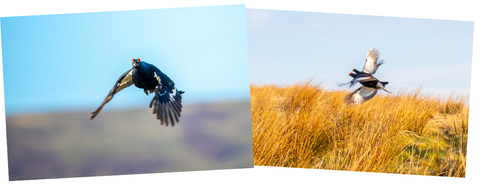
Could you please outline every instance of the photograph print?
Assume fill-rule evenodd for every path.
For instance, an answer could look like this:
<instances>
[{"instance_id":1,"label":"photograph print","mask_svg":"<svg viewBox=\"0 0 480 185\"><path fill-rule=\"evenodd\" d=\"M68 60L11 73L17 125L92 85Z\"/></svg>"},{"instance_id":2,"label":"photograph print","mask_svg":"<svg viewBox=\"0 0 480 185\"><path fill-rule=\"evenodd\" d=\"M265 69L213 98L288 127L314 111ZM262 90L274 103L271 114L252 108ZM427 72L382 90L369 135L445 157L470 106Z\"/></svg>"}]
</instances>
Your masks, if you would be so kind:
<instances>
[{"instance_id":1,"label":"photograph print","mask_svg":"<svg viewBox=\"0 0 480 185\"><path fill-rule=\"evenodd\" d=\"M254 164L261 166L287 167L436 176L465 177L468 129L470 87L473 43L473 22L324 13L255 9L247 9L247 18L252 117Z\"/></svg>"},{"instance_id":2,"label":"photograph print","mask_svg":"<svg viewBox=\"0 0 480 185\"><path fill-rule=\"evenodd\" d=\"M158 9L10 17L0 18L4 85L8 160L9 181L41 179L132 174L242 168L253 168L247 38L245 5L220 6Z\"/></svg>"}]
</instances>

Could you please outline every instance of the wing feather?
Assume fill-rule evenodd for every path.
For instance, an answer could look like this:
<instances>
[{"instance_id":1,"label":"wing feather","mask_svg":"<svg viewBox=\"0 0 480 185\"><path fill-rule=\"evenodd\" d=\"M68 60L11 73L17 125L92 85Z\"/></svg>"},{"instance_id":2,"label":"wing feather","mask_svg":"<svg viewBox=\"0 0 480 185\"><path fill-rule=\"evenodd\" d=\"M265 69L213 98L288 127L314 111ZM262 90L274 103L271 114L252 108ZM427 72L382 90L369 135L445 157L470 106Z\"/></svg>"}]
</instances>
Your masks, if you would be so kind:
<instances>
[{"instance_id":1,"label":"wing feather","mask_svg":"<svg viewBox=\"0 0 480 185\"><path fill-rule=\"evenodd\" d=\"M361 72L358 74L350 74L353 78L350 82L344 83L337 83L338 86L349 85L349 89L350 88L355 84L358 82L362 83L372 81L372 82L376 81L376 78L369 74L368 74Z\"/></svg>"},{"instance_id":2,"label":"wing feather","mask_svg":"<svg viewBox=\"0 0 480 185\"><path fill-rule=\"evenodd\" d=\"M366 87L364 86L362 86L360 92L359 91L359 96L361 96L364 101L364 102L370 100L372 98L377 94L378 90L378 89Z\"/></svg>"},{"instance_id":3,"label":"wing feather","mask_svg":"<svg viewBox=\"0 0 480 185\"><path fill-rule=\"evenodd\" d=\"M370 75L367 76L365 75L357 78L356 79L357 81L361 83L373 81L376 81L376 78Z\"/></svg>"},{"instance_id":4,"label":"wing feather","mask_svg":"<svg viewBox=\"0 0 480 185\"><path fill-rule=\"evenodd\" d=\"M378 89L361 86L363 87L361 87L357 89L353 92L348 95L347 96L345 99L349 104L351 103L359 105L364 103L374 97L378 91Z\"/></svg>"},{"instance_id":5,"label":"wing feather","mask_svg":"<svg viewBox=\"0 0 480 185\"><path fill-rule=\"evenodd\" d=\"M365 62L364 67L362 71L363 72L370 74L374 74L376 72L377 68L380 65L377 65L377 61L379 57L380 54L379 53L376 49L372 48L367 52L367 57Z\"/></svg>"},{"instance_id":6,"label":"wing feather","mask_svg":"<svg viewBox=\"0 0 480 185\"><path fill-rule=\"evenodd\" d=\"M118 87L115 92L116 93L117 93L126 88L132 85L133 85L133 70L129 70L131 71L128 71L127 75L120 81Z\"/></svg>"},{"instance_id":7,"label":"wing feather","mask_svg":"<svg viewBox=\"0 0 480 185\"><path fill-rule=\"evenodd\" d=\"M353 92L347 95L345 99L349 105L351 103L357 103L355 104L359 103L355 101L354 95L358 93L356 92L359 92L361 88L361 87L357 89Z\"/></svg>"},{"instance_id":8,"label":"wing feather","mask_svg":"<svg viewBox=\"0 0 480 185\"><path fill-rule=\"evenodd\" d=\"M132 75L133 71L133 68L132 68L121 75L117 80L115 84L108 94L107 96L99 107L95 111L90 114L92 114L90 118L90 119L94 119L99 113L106 104L113 99L114 95L124 89L132 85L133 83Z\"/></svg>"}]
</instances>

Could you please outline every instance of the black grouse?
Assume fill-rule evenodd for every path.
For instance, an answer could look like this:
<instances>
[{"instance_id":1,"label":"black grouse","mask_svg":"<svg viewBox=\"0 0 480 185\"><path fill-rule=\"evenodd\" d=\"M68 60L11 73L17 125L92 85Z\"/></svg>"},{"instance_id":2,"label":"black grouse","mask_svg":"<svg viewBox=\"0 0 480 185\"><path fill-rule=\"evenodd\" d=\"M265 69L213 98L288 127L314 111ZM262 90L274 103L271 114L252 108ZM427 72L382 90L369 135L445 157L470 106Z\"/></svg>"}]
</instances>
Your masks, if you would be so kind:
<instances>
[{"instance_id":1,"label":"black grouse","mask_svg":"<svg viewBox=\"0 0 480 185\"><path fill-rule=\"evenodd\" d=\"M109 101L113 98L115 94L127 87L131 86L133 84L137 87L144 90L145 94L155 93L153 98L150 103L150 107L163 126L164 122L168 127L169 123L173 126L178 123L182 107L182 94L185 92L177 90L173 81L155 66L140 60L141 59L132 59L132 68L120 76L100 106L91 115L90 119L93 119Z\"/></svg>"},{"instance_id":2,"label":"black grouse","mask_svg":"<svg viewBox=\"0 0 480 185\"><path fill-rule=\"evenodd\" d=\"M385 89L385 86L389 83L385 81L380 81L376 78L369 74L365 74L361 73L356 75L351 73L351 77L353 75L355 79L362 84L362 86L354 91L354 92L348 95L345 99L347 103L362 104L375 96L378 91L378 89L381 89L389 93L391 93Z\"/></svg>"},{"instance_id":3,"label":"black grouse","mask_svg":"<svg viewBox=\"0 0 480 185\"><path fill-rule=\"evenodd\" d=\"M360 75L367 74L370 76L374 74L378 68L378 67L384 63L384 61L382 60L377 63L377 61L379 57L380 54L376 49L372 48L367 53L367 57L365 62L364 67L362 71L358 71L358 70L354 68L352 71L355 73L350 73L349 75L354 78L354 79L349 82L349 83L340 84L338 85L343 85L350 84L349 88L350 87L352 87L358 81L357 77L362 77L357 75Z\"/></svg>"},{"instance_id":4,"label":"black grouse","mask_svg":"<svg viewBox=\"0 0 480 185\"><path fill-rule=\"evenodd\" d=\"M367 58L364 65L364 70L360 71L353 69L353 73L348 74L353 78L350 82L338 85L345 85L350 84L349 87L351 87L357 82L363 85L350 94L345 98L347 103L362 104L375 96L379 88L389 93L384 87L389 83L386 81L381 81L376 78L372 76L376 71L380 65L384 63L382 59L378 64L377 61L379 57L379 52L375 49L371 48L367 53Z\"/></svg>"}]
</instances>

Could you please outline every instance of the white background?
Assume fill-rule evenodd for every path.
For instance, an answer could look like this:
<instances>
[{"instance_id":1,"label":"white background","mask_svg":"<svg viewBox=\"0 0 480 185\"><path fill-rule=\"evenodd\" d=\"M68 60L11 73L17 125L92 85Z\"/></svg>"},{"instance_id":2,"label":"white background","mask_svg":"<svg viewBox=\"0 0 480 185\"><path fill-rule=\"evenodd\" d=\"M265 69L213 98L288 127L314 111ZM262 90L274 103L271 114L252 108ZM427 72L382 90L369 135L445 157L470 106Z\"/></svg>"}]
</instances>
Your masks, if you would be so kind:
<instances>
[{"instance_id":1,"label":"white background","mask_svg":"<svg viewBox=\"0 0 480 185\"><path fill-rule=\"evenodd\" d=\"M327 170L299 169L268 167L256 167L252 169L241 169L151 174L74 178L22 181L8 182L11 184L108 184L115 183L142 184L146 183L153 184L422 184L480 184L480 166L479 119L480 88L479 81L480 75L474 72L479 69L479 27L478 23L480 19L478 2L460 0L450 1L412 0L390 1L376 1L372 0L366 1L341 0L333 1L310 1L298 0L286 2L281 1L217 0L191 0L158 2L149 0L121 1L85 0L64 1L54 0L44 0L40 1L28 0L7 1L0 0L0 17L55 14L131 10L179 7L237 4L246 4L246 8L252 8L301 11L366 15L437 19L448 20L475 21L471 89L470 98L471 102L469 128L469 134L467 157L467 167L466 178L454 178L408 175L337 171ZM0 184L8 181L8 171L5 124L0 125ZM3 112L0 116L0 120L5 123L4 107L4 99L0 98L0 106ZM1 76L0 97L3 97L3 69L0 69Z\"/></svg>"}]
</instances>

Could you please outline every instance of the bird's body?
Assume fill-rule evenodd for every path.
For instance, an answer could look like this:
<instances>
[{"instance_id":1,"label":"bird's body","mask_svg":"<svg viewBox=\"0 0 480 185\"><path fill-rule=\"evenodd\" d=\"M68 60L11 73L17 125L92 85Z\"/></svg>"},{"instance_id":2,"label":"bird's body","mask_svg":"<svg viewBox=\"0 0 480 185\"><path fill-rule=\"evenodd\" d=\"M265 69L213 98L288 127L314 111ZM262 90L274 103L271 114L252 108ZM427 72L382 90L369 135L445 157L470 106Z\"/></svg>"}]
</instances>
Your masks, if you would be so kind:
<instances>
[{"instance_id":1,"label":"bird's body","mask_svg":"<svg viewBox=\"0 0 480 185\"><path fill-rule=\"evenodd\" d=\"M147 69L138 69L134 68L133 70L133 74L132 78L134 85L138 88L139 88L153 92L155 88L156 88L158 84L158 80L155 78L154 77L154 70L147 68L150 68L149 65L145 65L145 68Z\"/></svg>"},{"instance_id":2,"label":"bird's body","mask_svg":"<svg viewBox=\"0 0 480 185\"><path fill-rule=\"evenodd\" d=\"M359 82L362 86L351 93L345 98L348 103L361 104L374 97L378 91L378 88L388 92L384 87L389 83L386 81L381 81L374 77L373 75L376 71L380 65L384 63L382 59L378 64L377 61L379 57L379 52L375 49L371 48L367 53L367 58L365 62L362 72L355 69L351 70L354 71L349 74L353 79L349 82L338 85L340 86L350 84L349 87L352 87L355 83Z\"/></svg>"},{"instance_id":3,"label":"bird's body","mask_svg":"<svg viewBox=\"0 0 480 185\"><path fill-rule=\"evenodd\" d=\"M380 84L383 86L389 83L387 82L383 82L379 80L373 76L369 74L361 73L355 76L353 81L358 82L362 85L366 87L372 88L376 88L377 86L381 88L382 87L378 85Z\"/></svg>"},{"instance_id":4,"label":"bird's body","mask_svg":"<svg viewBox=\"0 0 480 185\"><path fill-rule=\"evenodd\" d=\"M167 127L169 122L174 126L175 122L178 122L182 107L181 102L183 91L178 91L175 87L174 82L154 65L144 62L139 59L132 59L132 68L120 76L114 86L105 99L95 112L93 112L90 119L93 119L101 110L113 97L117 93L125 88L134 84L136 87L144 90L145 94L154 93L155 94L150 104L150 108L153 108L153 112L162 123L166 123Z\"/></svg>"},{"instance_id":5,"label":"bird's body","mask_svg":"<svg viewBox=\"0 0 480 185\"><path fill-rule=\"evenodd\" d=\"M387 92L388 92L385 88L385 86L389 83L385 81L381 81L374 77L368 74L360 74L358 75L363 77L358 77L358 81L362 86L351 93L345 98L348 103L361 104L374 97L378 91L378 89L381 89Z\"/></svg>"}]
</instances>

